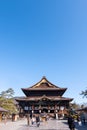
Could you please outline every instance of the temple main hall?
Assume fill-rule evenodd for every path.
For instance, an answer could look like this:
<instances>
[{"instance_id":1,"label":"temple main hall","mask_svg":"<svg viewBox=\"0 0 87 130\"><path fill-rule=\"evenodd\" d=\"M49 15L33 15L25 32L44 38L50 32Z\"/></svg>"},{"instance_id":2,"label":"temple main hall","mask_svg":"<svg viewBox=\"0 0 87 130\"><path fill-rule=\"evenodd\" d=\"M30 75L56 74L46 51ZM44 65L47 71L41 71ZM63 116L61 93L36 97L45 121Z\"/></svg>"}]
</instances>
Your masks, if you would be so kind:
<instances>
[{"instance_id":1,"label":"temple main hall","mask_svg":"<svg viewBox=\"0 0 87 130\"><path fill-rule=\"evenodd\" d=\"M55 85L49 81L48 80L46 77L42 77L42 79L38 82L32 86L31 86L27 88L22 88L22 90L25 95L26 96L22 97L16 98L16 100L19 104L20 108L20 113L45 113L43 112L48 113L57 113L58 115L62 115L66 114L66 110L70 108L69 107L70 102L74 99L72 98L63 97L63 95L67 89L68 88L62 88Z\"/></svg>"}]
</instances>

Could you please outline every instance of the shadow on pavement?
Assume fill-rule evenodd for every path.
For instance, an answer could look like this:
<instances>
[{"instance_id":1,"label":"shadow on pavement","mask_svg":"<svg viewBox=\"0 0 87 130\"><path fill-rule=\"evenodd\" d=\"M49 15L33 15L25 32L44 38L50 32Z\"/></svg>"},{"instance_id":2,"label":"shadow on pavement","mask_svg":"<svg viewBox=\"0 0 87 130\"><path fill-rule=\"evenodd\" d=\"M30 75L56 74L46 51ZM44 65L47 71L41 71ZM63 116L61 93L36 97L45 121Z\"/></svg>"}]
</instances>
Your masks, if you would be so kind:
<instances>
[{"instance_id":1,"label":"shadow on pavement","mask_svg":"<svg viewBox=\"0 0 87 130\"><path fill-rule=\"evenodd\" d=\"M87 130L87 121L85 125L83 123L81 126L77 124L79 123L75 122L75 129L78 130ZM66 122L61 122L63 123L67 125L69 124ZM64 130L65 130L65 129L64 128Z\"/></svg>"}]
</instances>

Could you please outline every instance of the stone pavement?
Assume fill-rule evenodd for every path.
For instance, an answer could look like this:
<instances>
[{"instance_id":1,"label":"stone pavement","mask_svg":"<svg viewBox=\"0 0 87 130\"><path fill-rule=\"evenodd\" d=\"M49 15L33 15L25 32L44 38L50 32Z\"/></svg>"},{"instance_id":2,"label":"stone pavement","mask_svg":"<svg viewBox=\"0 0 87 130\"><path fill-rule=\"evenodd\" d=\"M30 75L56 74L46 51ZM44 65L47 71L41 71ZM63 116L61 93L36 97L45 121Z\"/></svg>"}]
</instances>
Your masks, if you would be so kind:
<instances>
[{"instance_id":1,"label":"stone pavement","mask_svg":"<svg viewBox=\"0 0 87 130\"><path fill-rule=\"evenodd\" d=\"M46 122L41 122L39 127L35 126L37 125L35 124L28 126L27 124L27 120L25 119L20 120L15 122L8 121L5 125L4 121L3 123L0 123L0 130L69 130L67 123L67 121L65 120L49 120ZM87 124L84 126L78 126L77 122L76 124L76 129L74 130L87 130Z\"/></svg>"}]
</instances>

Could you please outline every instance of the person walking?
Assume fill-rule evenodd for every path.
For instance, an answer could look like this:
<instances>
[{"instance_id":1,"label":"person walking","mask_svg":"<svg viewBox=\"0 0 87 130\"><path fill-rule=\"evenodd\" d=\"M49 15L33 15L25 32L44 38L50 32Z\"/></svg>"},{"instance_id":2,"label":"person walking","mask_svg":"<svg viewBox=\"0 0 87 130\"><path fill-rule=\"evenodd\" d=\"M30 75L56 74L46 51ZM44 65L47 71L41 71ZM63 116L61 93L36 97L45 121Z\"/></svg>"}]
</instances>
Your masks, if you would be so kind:
<instances>
[{"instance_id":1,"label":"person walking","mask_svg":"<svg viewBox=\"0 0 87 130\"><path fill-rule=\"evenodd\" d=\"M79 115L77 115L77 121L79 126L83 125L81 123L81 119Z\"/></svg>"},{"instance_id":2,"label":"person walking","mask_svg":"<svg viewBox=\"0 0 87 130\"><path fill-rule=\"evenodd\" d=\"M36 122L38 128L40 124L40 119L39 115L36 115Z\"/></svg>"},{"instance_id":3,"label":"person walking","mask_svg":"<svg viewBox=\"0 0 87 130\"><path fill-rule=\"evenodd\" d=\"M85 125L85 120L86 122L85 117L85 113L81 113L81 119L82 125Z\"/></svg>"},{"instance_id":4,"label":"person walking","mask_svg":"<svg viewBox=\"0 0 87 130\"><path fill-rule=\"evenodd\" d=\"M27 114L27 125L30 125L30 116L31 115Z\"/></svg>"},{"instance_id":5,"label":"person walking","mask_svg":"<svg viewBox=\"0 0 87 130\"><path fill-rule=\"evenodd\" d=\"M68 123L70 130L75 130L75 125L73 117L70 115L68 117Z\"/></svg>"},{"instance_id":6,"label":"person walking","mask_svg":"<svg viewBox=\"0 0 87 130\"><path fill-rule=\"evenodd\" d=\"M8 123L7 122L7 115L5 115L4 118L4 124Z\"/></svg>"}]
</instances>

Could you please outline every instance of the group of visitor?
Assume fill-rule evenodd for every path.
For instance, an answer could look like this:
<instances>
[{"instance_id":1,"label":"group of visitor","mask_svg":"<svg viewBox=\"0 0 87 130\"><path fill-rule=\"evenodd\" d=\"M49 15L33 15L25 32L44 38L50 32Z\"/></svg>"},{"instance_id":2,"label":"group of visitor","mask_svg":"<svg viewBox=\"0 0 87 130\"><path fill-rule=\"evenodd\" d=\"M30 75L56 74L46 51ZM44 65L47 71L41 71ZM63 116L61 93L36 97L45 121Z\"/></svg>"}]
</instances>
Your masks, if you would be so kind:
<instances>
[{"instance_id":1,"label":"group of visitor","mask_svg":"<svg viewBox=\"0 0 87 130\"><path fill-rule=\"evenodd\" d=\"M75 120L73 117L74 116L68 115L68 123L70 130L75 130L75 126L76 128L75 123L76 125ZM77 115L77 118L76 119L78 124L77 125L80 126L85 125L86 121L86 119L84 115L85 114L81 115Z\"/></svg>"},{"instance_id":2,"label":"group of visitor","mask_svg":"<svg viewBox=\"0 0 87 130\"><path fill-rule=\"evenodd\" d=\"M41 119L42 120L44 122L45 122L49 119L47 115L45 114L46 115L42 116L42 119L41 116L42 115L37 114L33 115L31 114L27 114L27 123L28 125L32 125L35 124L38 128L40 124ZM70 129L71 130L75 130L75 126L76 128L75 124L76 126L75 120L77 120L78 126L86 125L85 124L86 121L85 116L81 115L77 115L77 118L76 119L72 118L74 117L69 114L68 116L67 123L68 121L68 125Z\"/></svg>"},{"instance_id":3,"label":"group of visitor","mask_svg":"<svg viewBox=\"0 0 87 130\"><path fill-rule=\"evenodd\" d=\"M47 123L47 120L49 120L49 116L45 113L41 114L27 114L27 124L30 125L34 125L35 124L38 128L39 126L41 121L45 123Z\"/></svg>"},{"instance_id":4,"label":"group of visitor","mask_svg":"<svg viewBox=\"0 0 87 130\"><path fill-rule=\"evenodd\" d=\"M27 123L28 125L32 124L32 126L35 122L37 126L38 128L40 124L40 119L39 114L35 115L36 116L29 114L27 114Z\"/></svg>"}]
</instances>

